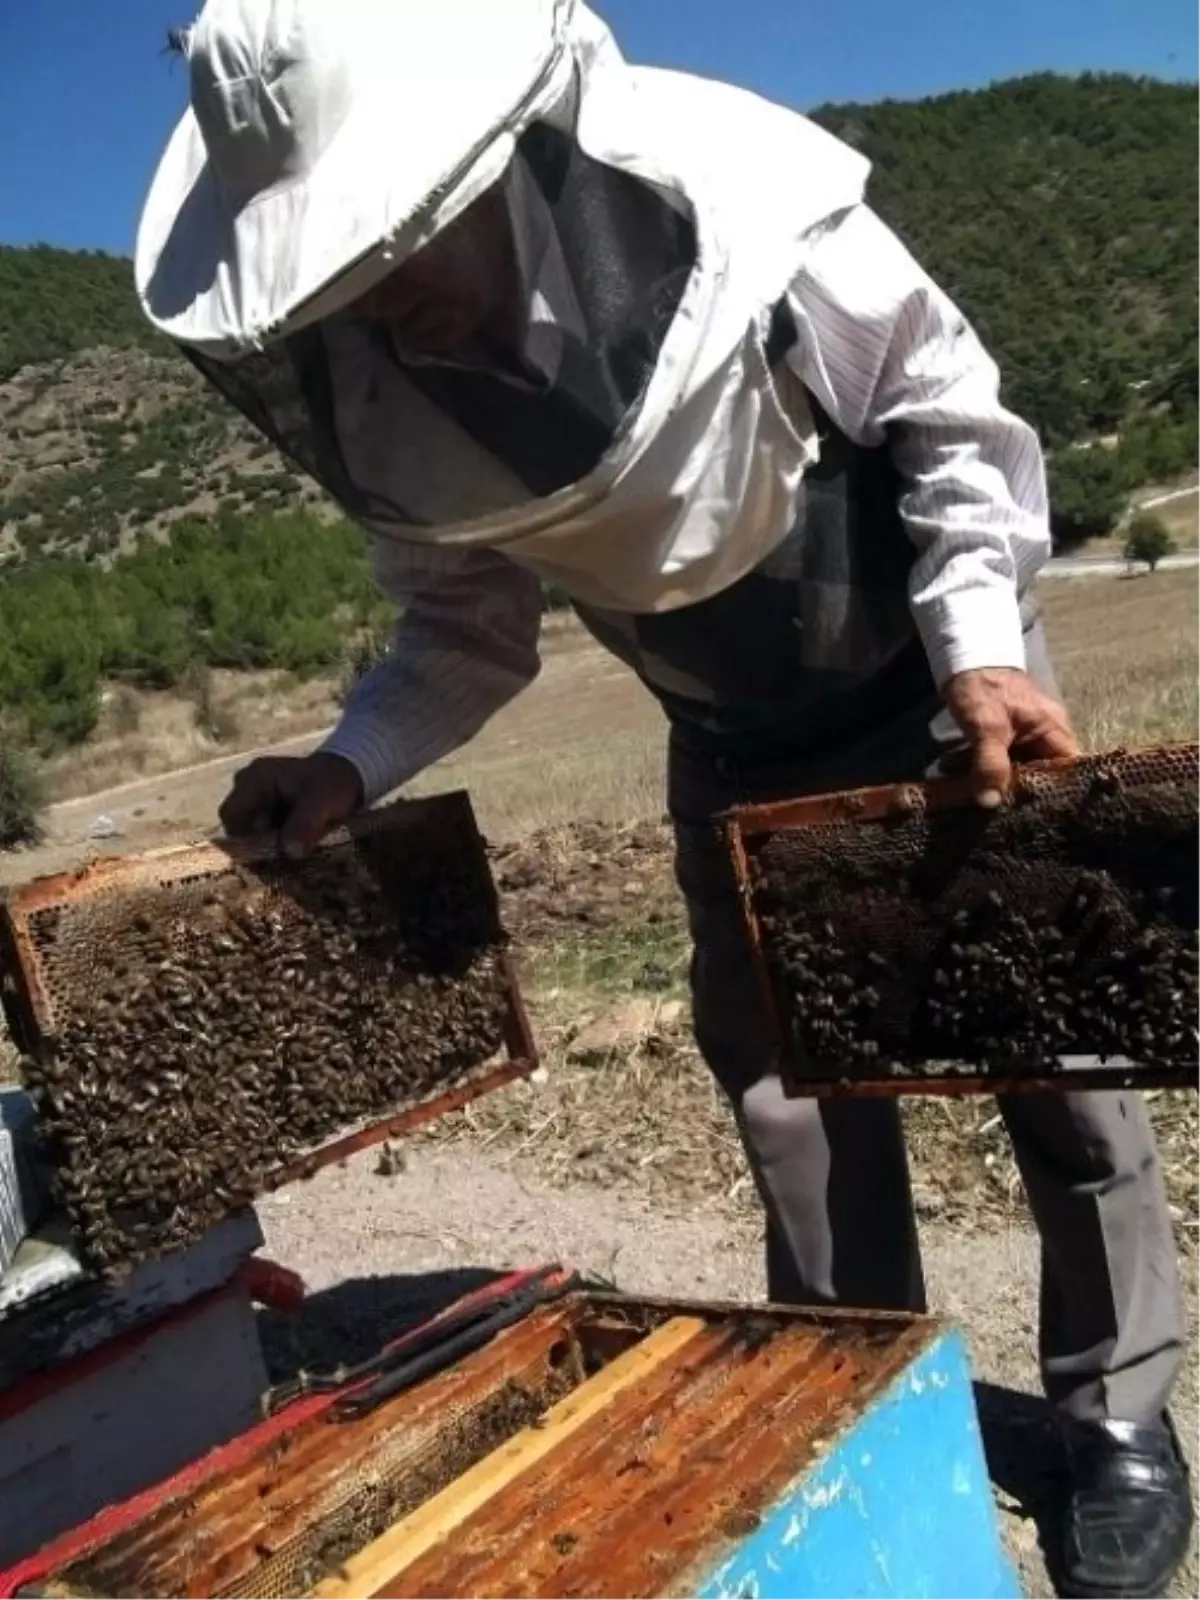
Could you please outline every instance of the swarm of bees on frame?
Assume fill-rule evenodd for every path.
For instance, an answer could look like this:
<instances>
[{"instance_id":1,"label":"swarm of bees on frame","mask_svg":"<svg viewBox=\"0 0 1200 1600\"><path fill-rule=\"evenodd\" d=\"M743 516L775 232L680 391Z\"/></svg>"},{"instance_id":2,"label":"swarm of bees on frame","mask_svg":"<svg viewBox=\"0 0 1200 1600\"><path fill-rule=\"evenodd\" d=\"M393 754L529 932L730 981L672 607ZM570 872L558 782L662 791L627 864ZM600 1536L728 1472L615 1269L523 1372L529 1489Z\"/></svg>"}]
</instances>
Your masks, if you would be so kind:
<instances>
[{"instance_id":1,"label":"swarm of bees on frame","mask_svg":"<svg viewBox=\"0 0 1200 1600\"><path fill-rule=\"evenodd\" d=\"M999 1074L1055 1074L1069 1055L1161 1064L1195 1061L1200 955L1197 935L1195 785L1126 792L1117 774L1101 768L1081 804L946 815L934 823L900 814L884 824L841 829L842 847L824 837L819 860L801 830L767 837L755 847L754 876L766 960L806 1072L842 1078L900 1075L923 1069L946 1075L970 1066Z\"/></svg>"},{"instance_id":2,"label":"swarm of bees on frame","mask_svg":"<svg viewBox=\"0 0 1200 1600\"><path fill-rule=\"evenodd\" d=\"M82 1258L107 1276L194 1241L222 1217L251 1202L279 1168L347 1129L467 1082L501 1047L509 994L498 929L467 862L417 853L399 872L349 846L302 863L252 873L244 870L116 897L89 911L58 907L36 914L33 931L51 979L56 1029L23 1070L36 1095L57 1199L74 1224Z\"/></svg>"}]
</instances>

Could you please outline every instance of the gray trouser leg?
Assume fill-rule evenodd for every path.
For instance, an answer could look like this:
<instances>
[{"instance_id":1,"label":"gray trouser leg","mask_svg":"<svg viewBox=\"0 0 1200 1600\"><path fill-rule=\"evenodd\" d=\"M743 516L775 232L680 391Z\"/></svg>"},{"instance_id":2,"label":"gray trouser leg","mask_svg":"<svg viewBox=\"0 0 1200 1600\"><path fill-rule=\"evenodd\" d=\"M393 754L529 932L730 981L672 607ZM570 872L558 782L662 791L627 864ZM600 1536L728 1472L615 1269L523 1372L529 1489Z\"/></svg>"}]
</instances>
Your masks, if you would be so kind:
<instances>
[{"instance_id":1,"label":"gray trouser leg","mask_svg":"<svg viewBox=\"0 0 1200 1600\"><path fill-rule=\"evenodd\" d=\"M924 1292L916 1234L909 1198L907 1164L896 1106L888 1101L836 1102L784 1098L773 1060L773 1045L733 893L729 861L710 828L679 826L678 872L688 909L694 948L692 981L695 1032L702 1053L730 1098L767 1215L768 1292L773 1300L809 1304L847 1304L896 1309L924 1309Z\"/></svg>"},{"instance_id":2,"label":"gray trouser leg","mask_svg":"<svg viewBox=\"0 0 1200 1600\"><path fill-rule=\"evenodd\" d=\"M1094 1091L1059 1095L1031 1094L1006 1097L1000 1104L1042 1242L1040 1349L1044 1385L1049 1398L1075 1417L1146 1420L1162 1411L1181 1362L1185 1335L1174 1242L1154 1140L1140 1095Z\"/></svg>"},{"instance_id":3,"label":"gray trouser leg","mask_svg":"<svg viewBox=\"0 0 1200 1600\"><path fill-rule=\"evenodd\" d=\"M956 743L953 726L932 700L909 718L894 719L873 741L792 770L750 775L673 750L670 789L677 836L678 870L693 936L693 1000L697 1040L704 1057L731 1099L767 1216L768 1286L773 1299L919 1310L925 1299L898 1114L889 1101L786 1100L779 1085L772 1037L745 942L729 864L711 818L734 803L920 776ZM1046 1393L1075 1417L1147 1418L1162 1410L1180 1363L1184 1333L1172 1232L1153 1138L1139 1096L1081 1091L1010 1096L1001 1105L1043 1245L1040 1348ZM1050 689L1054 681L1039 627L1026 636L1030 672Z\"/></svg>"}]
</instances>

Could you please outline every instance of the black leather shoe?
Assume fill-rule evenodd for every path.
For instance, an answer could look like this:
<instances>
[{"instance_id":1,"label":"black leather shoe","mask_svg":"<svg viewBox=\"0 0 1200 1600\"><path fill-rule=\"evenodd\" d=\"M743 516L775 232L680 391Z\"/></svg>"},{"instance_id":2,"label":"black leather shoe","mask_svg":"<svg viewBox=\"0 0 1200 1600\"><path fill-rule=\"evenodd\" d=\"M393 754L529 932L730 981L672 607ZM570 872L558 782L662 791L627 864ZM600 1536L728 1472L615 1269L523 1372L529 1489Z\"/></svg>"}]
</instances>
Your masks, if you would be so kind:
<instances>
[{"instance_id":1,"label":"black leather shoe","mask_svg":"<svg viewBox=\"0 0 1200 1600\"><path fill-rule=\"evenodd\" d=\"M1067 1441L1068 1478L1062 1530L1052 1572L1060 1596L1094 1600L1111 1597L1162 1597L1187 1552L1194 1520L1188 1474L1172 1424L1165 1418L1145 1425L1118 1421L1070 1425Z\"/></svg>"}]
</instances>

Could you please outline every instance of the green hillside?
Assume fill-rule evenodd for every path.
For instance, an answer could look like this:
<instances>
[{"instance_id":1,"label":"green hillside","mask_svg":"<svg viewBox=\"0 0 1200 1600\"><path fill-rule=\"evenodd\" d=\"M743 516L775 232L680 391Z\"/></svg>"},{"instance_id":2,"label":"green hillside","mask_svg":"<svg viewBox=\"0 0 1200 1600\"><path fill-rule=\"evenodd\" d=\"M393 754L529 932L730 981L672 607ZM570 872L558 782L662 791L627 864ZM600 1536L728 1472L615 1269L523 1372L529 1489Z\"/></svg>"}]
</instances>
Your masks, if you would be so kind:
<instances>
[{"instance_id":1,"label":"green hillside","mask_svg":"<svg viewBox=\"0 0 1200 1600\"><path fill-rule=\"evenodd\" d=\"M128 262L100 254L0 247L0 746L11 722L46 746L83 737L93 724L105 678L165 687L198 665L322 668L376 621L361 540L147 328L135 301ZM1002 364L1008 401L1039 427L1050 448L1056 533L1065 544L1112 526L1132 487L1171 478L1196 462L1197 98L1195 87L1121 77L1044 75L919 102L821 108L818 120L871 155L875 169L870 198L972 318Z\"/></svg>"},{"instance_id":2,"label":"green hillside","mask_svg":"<svg viewBox=\"0 0 1200 1600\"><path fill-rule=\"evenodd\" d=\"M162 348L162 344L143 316L133 290L130 262L101 252L71 252L41 245L23 249L0 245L0 383L26 365L61 360L96 346Z\"/></svg>"},{"instance_id":3,"label":"green hillside","mask_svg":"<svg viewBox=\"0 0 1200 1600\"><path fill-rule=\"evenodd\" d=\"M874 164L871 200L967 312L1001 363L1009 399L1053 445L1115 430L1134 409L1165 397L1181 404L1195 396L1197 320L1197 95L1195 87L1119 76L1064 77L1041 75L921 102L821 109L817 120L870 156Z\"/></svg>"}]
</instances>

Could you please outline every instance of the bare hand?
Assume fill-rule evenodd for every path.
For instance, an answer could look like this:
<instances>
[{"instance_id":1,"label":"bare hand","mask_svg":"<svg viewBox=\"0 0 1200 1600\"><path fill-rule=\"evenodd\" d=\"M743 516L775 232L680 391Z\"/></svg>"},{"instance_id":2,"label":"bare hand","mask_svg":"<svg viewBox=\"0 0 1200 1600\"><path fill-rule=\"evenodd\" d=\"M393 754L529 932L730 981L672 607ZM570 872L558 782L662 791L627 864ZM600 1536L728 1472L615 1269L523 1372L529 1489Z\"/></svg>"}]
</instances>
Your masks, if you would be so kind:
<instances>
[{"instance_id":1,"label":"bare hand","mask_svg":"<svg viewBox=\"0 0 1200 1600\"><path fill-rule=\"evenodd\" d=\"M343 757L319 751L304 758L270 757L258 758L236 774L231 791L220 808L219 815L227 836L235 837L279 831L282 853L297 859L307 855L327 832L348 818L362 803L362 785L356 768Z\"/></svg>"},{"instance_id":2,"label":"bare hand","mask_svg":"<svg viewBox=\"0 0 1200 1600\"><path fill-rule=\"evenodd\" d=\"M987 809L999 806L1010 783L1012 757L1029 760L1074 756L1080 751L1064 706L1041 691L1025 671L1003 667L965 671L950 678L943 691L946 703L970 745L970 777L976 801Z\"/></svg>"}]
</instances>

